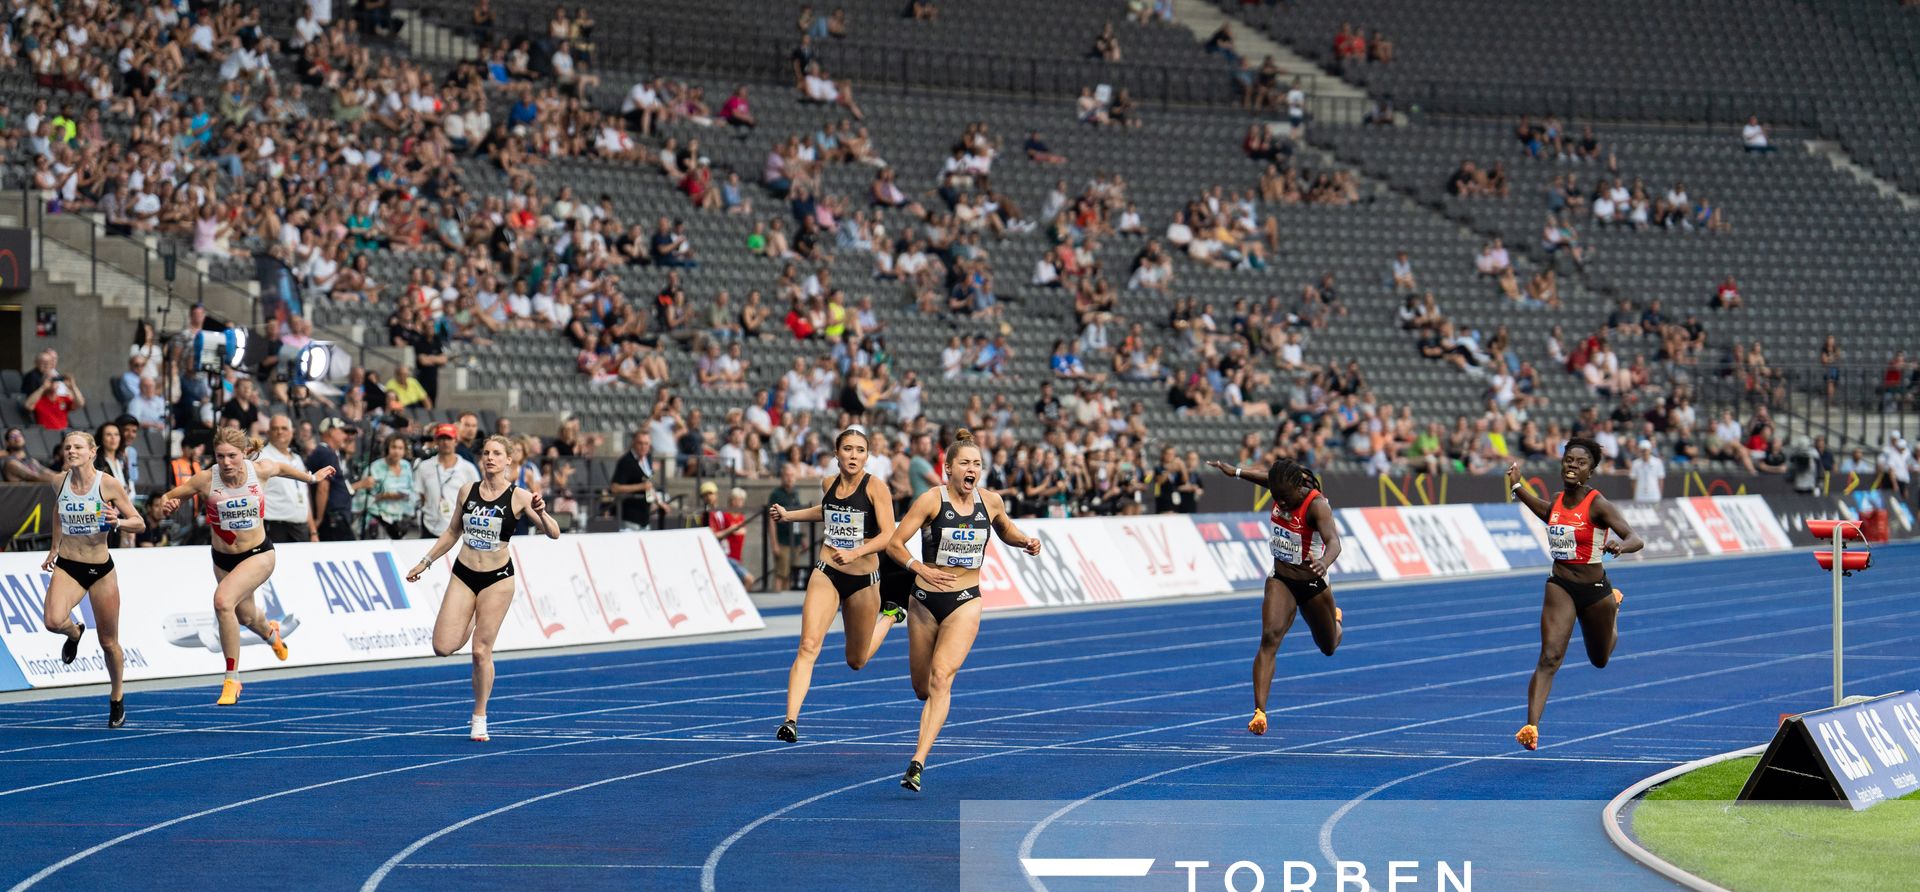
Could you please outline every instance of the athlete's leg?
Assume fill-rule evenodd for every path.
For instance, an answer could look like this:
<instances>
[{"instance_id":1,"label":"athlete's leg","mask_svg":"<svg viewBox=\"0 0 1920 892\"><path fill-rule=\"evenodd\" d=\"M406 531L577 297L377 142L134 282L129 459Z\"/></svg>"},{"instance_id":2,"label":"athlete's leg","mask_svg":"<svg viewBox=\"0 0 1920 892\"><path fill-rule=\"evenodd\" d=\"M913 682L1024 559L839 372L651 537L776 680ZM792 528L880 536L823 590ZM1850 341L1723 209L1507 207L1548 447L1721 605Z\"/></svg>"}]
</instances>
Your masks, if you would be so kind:
<instances>
[{"instance_id":1,"label":"athlete's leg","mask_svg":"<svg viewBox=\"0 0 1920 892\"><path fill-rule=\"evenodd\" d=\"M1316 645L1324 655L1332 656L1343 639L1343 628L1331 588L1329 587L1299 607L1300 617L1306 621Z\"/></svg>"},{"instance_id":2,"label":"athlete's leg","mask_svg":"<svg viewBox=\"0 0 1920 892\"><path fill-rule=\"evenodd\" d=\"M262 611L255 602L254 595L257 589L268 581L276 564L276 555L269 551L249 558L229 572L219 577L214 596L214 605L219 624L223 654L229 662L229 672L236 668L241 649L240 628L244 626L267 641L273 634Z\"/></svg>"},{"instance_id":3,"label":"athlete's leg","mask_svg":"<svg viewBox=\"0 0 1920 892\"><path fill-rule=\"evenodd\" d=\"M472 641L474 716L484 716L494 680L493 646L515 593L515 583L512 578L491 584L477 596Z\"/></svg>"},{"instance_id":4,"label":"athlete's leg","mask_svg":"<svg viewBox=\"0 0 1920 892\"><path fill-rule=\"evenodd\" d=\"M474 628L477 599L471 589L457 576L452 576L449 581L436 617L433 635L433 649L437 656L450 656L465 646Z\"/></svg>"},{"instance_id":5,"label":"athlete's leg","mask_svg":"<svg viewBox=\"0 0 1920 892\"><path fill-rule=\"evenodd\" d=\"M1619 602L1610 594L1578 612L1578 619L1589 660L1595 668L1605 668L1618 641L1617 619L1619 612Z\"/></svg>"},{"instance_id":6,"label":"athlete's leg","mask_svg":"<svg viewBox=\"0 0 1920 892\"><path fill-rule=\"evenodd\" d=\"M935 621L930 611L916 600L910 600L908 608L911 612L912 620L909 624L910 680L917 697L923 701L928 700L931 692L930 679L934 653L941 624Z\"/></svg>"},{"instance_id":7,"label":"athlete's leg","mask_svg":"<svg viewBox=\"0 0 1920 892\"><path fill-rule=\"evenodd\" d=\"M875 585L864 588L841 601L840 610L845 641L844 646L846 663L856 671L862 669L877 649L879 638L885 634L885 628L881 626L879 588Z\"/></svg>"},{"instance_id":8,"label":"athlete's leg","mask_svg":"<svg viewBox=\"0 0 1920 892\"><path fill-rule=\"evenodd\" d=\"M74 609L87 594L82 585L64 570L56 567L52 575L45 598L43 624L46 630L75 640L81 636L80 624L72 616Z\"/></svg>"},{"instance_id":9,"label":"athlete's leg","mask_svg":"<svg viewBox=\"0 0 1920 892\"><path fill-rule=\"evenodd\" d=\"M92 588L90 596L98 642L103 652L110 681L110 700L117 701L123 698L123 652L117 637L120 609L120 594L116 569L110 572Z\"/></svg>"},{"instance_id":10,"label":"athlete's leg","mask_svg":"<svg viewBox=\"0 0 1920 892\"><path fill-rule=\"evenodd\" d=\"M1298 613L1298 608L1292 593L1282 581L1270 577L1266 582L1262 613L1262 630L1253 670L1253 682L1256 711L1264 711L1273 677L1277 650Z\"/></svg>"},{"instance_id":11,"label":"athlete's leg","mask_svg":"<svg viewBox=\"0 0 1920 892\"><path fill-rule=\"evenodd\" d=\"M958 608L932 631L933 643L918 743L913 760L924 764L929 752L948 716L953 681L966 658L977 636L982 609L977 598Z\"/></svg>"},{"instance_id":12,"label":"athlete's leg","mask_svg":"<svg viewBox=\"0 0 1920 892\"><path fill-rule=\"evenodd\" d=\"M1527 725L1538 726L1549 696L1555 674L1562 664L1575 620L1575 612L1571 596L1557 583L1550 581L1546 584L1541 620L1541 647L1536 666L1528 687L1528 702Z\"/></svg>"},{"instance_id":13,"label":"athlete's leg","mask_svg":"<svg viewBox=\"0 0 1920 892\"><path fill-rule=\"evenodd\" d=\"M796 721L810 686L812 673L825 636L839 607L839 596L830 579L822 572L816 571L810 576L803 602L801 636L796 656L790 668L786 717L788 721Z\"/></svg>"}]
</instances>

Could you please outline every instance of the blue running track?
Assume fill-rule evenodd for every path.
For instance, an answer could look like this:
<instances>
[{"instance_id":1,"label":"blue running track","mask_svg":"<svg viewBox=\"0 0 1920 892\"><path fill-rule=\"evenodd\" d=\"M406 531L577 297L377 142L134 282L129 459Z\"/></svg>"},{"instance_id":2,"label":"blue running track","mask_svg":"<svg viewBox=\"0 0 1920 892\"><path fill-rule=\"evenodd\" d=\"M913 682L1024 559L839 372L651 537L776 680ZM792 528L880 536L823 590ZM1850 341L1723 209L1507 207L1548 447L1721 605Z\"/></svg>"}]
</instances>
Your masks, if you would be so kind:
<instances>
[{"instance_id":1,"label":"blue running track","mask_svg":"<svg viewBox=\"0 0 1920 892\"><path fill-rule=\"evenodd\" d=\"M1543 575L1345 589L1346 642L1334 658L1321 657L1298 626L1281 650L1266 737L1245 732L1259 602L1254 597L989 619L956 687L952 715L916 797L896 785L913 745L920 708L906 680L906 635L897 631L866 671L846 670L837 633L825 645L796 746L774 742L794 640L784 637L502 661L491 711L492 743L467 741L468 663L459 657L434 666L250 681L239 707L213 708L215 685L131 693L128 727L106 731L103 695L0 704L0 889L237 888L239 883L277 889L951 889L959 886L961 800L1320 800L1329 808L1301 822L1308 839L1345 851L1367 846L1356 804L1407 800L1605 800L1635 780L1677 762L1766 741L1781 714L1821 707L1829 700L1829 583L1804 553L1612 569L1626 595L1620 647L1604 672L1587 667L1576 635L1533 754L1512 745L1537 647ZM1878 548L1875 569L1849 580L1848 633L1852 692L1920 688L1920 545ZM1538 834L1553 841L1554 880L1608 876L1608 888L1657 887L1604 843L1596 810L1582 809ZM1068 813L1036 833L1031 850L1044 856L1081 833ZM1065 882L1054 890L1123 887Z\"/></svg>"}]
</instances>

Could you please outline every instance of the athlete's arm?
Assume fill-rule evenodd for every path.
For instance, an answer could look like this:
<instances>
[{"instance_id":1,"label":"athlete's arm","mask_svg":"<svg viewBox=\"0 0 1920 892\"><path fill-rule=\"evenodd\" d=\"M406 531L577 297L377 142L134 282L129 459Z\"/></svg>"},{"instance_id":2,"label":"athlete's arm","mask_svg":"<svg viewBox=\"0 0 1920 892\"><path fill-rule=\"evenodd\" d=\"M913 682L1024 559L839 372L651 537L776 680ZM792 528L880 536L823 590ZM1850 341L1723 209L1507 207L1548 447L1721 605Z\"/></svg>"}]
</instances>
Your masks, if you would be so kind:
<instances>
[{"instance_id":1,"label":"athlete's arm","mask_svg":"<svg viewBox=\"0 0 1920 892\"><path fill-rule=\"evenodd\" d=\"M115 530L124 532L139 533L145 530L145 520L134 505L123 484L117 479L109 477L103 483L102 491L109 503L108 519L114 521L112 525ZM59 525L55 524L56 547L60 532Z\"/></svg>"},{"instance_id":2,"label":"athlete's arm","mask_svg":"<svg viewBox=\"0 0 1920 892\"><path fill-rule=\"evenodd\" d=\"M822 502L808 507L797 509L789 509L776 504L769 504L768 509L769 518L775 522L819 522L824 519L824 498L834 484L837 478L832 475L822 480Z\"/></svg>"},{"instance_id":3,"label":"athlete's arm","mask_svg":"<svg viewBox=\"0 0 1920 892\"><path fill-rule=\"evenodd\" d=\"M201 469L186 481L164 493L158 501L159 516L171 515L178 506L179 501L190 496L196 496L205 491L210 481L211 469Z\"/></svg>"},{"instance_id":4,"label":"athlete's arm","mask_svg":"<svg viewBox=\"0 0 1920 892\"><path fill-rule=\"evenodd\" d=\"M1549 520L1551 505L1544 499L1533 494L1521 478L1517 463L1511 463L1505 474L1506 483L1517 500L1544 522Z\"/></svg>"},{"instance_id":5,"label":"athlete's arm","mask_svg":"<svg viewBox=\"0 0 1920 892\"><path fill-rule=\"evenodd\" d=\"M52 524L52 537L50 549L41 567L42 571L50 573L54 570L63 534L63 525L57 521Z\"/></svg>"},{"instance_id":6,"label":"athlete's arm","mask_svg":"<svg viewBox=\"0 0 1920 892\"><path fill-rule=\"evenodd\" d=\"M912 571L923 580L935 586L951 585L956 577L946 570L924 564L912 554L907 545L908 538L917 535L931 517L939 500L939 490L929 490L914 500L905 518L894 527L892 535L887 538L886 551L896 562Z\"/></svg>"},{"instance_id":7,"label":"athlete's arm","mask_svg":"<svg viewBox=\"0 0 1920 892\"><path fill-rule=\"evenodd\" d=\"M1038 556L1042 547L1042 541L1036 537L1025 534L1017 528L1009 514L1005 511L1004 502L998 495L989 493L994 497L987 502L992 518L991 523L1003 542L1024 551L1030 556Z\"/></svg>"},{"instance_id":8,"label":"athlete's arm","mask_svg":"<svg viewBox=\"0 0 1920 892\"><path fill-rule=\"evenodd\" d=\"M1207 466L1233 477L1244 480L1257 486L1264 487L1268 485L1268 475L1267 470L1254 468L1240 468L1220 461L1208 460Z\"/></svg>"},{"instance_id":9,"label":"athlete's arm","mask_svg":"<svg viewBox=\"0 0 1920 892\"><path fill-rule=\"evenodd\" d=\"M257 475L262 479L277 477L287 477L303 483L314 484L325 480L333 474L334 468L330 466L323 468L316 472L310 472L298 466L280 462L263 460L255 462ZM325 504L323 498L320 503Z\"/></svg>"},{"instance_id":10,"label":"athlete's arm","mask_svg":"<svg viewBox=\"0 0 1920 892\"><path fill-rule=\"evenodd\" d=\"M1593 511L1594 524L1610 530L1619 537L1608 541L1602 549L1607 553L1617 555L1637 552L1644 548L1645 542L1628 527L1621 513L1603 497L1597 497Z\"/></svg>"},{"instance_id":11,"label":"athlete's arm","mask_svg":"<svg viewBox=\"0 0 1920 892\"><path fill-rule=\"evenodd\" d=\"M539 530L550 539L559 539L560 531L556 520L547 513L547 505L542 495L535 490L521 489L516 492L516 502L526 499L517 507L516 515L529 515Z\"/></svg>"},{"instance_id":12,"label":"athlete's arm","mask_svg":"<svg viewBox=\"0 0 1920 892\"><path fill-rule=\"evenodd\" d=\"M890 490L886 483L877 478L869 477L867 484L868 495L874 507L874 522L877 526L878 534L855 548L844 553L849 561L888 550L896 520L893 514L893 502Z\"/></svg>"},{"instance_id":13,"label":"athlete's arm","mask_svg":"<svg viewBox=\"0 0 1920 892\"><path fill-rule=\"evenodd\" d=\"M438 538L425 556L411 569L406 578L410 582L416 582L432 564L454 547L461 532L461 523L449 522L447 528ZM461 486L456 504L464 504L471 489L478 484L469 483Z\"/></svg>"},{"instance_id":14,"label":"athlete's arm","mask_svg":"<svg viewBox=\"0 0 1920 892\"><path fill-rule=\"evenodd\" d=\"M1325 544L1323 555L1317 558L1310 558L1310 569L1315 575L1324 577L1328 571L1336 562L1342 550L1342 544L1333 512L1327 499L1323 496L1315 499L1308 509L1308 518L1317 534Z\"/></svg>"}]
</instances>

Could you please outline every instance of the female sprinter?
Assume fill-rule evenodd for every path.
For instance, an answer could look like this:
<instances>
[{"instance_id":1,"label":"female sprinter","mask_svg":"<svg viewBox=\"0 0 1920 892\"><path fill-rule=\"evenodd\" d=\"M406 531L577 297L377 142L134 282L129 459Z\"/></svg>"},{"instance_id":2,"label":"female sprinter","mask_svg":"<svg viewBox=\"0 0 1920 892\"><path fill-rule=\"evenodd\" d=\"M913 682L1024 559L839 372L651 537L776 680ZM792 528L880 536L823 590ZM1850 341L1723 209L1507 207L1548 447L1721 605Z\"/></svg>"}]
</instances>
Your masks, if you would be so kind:
<instances>
[{"instance_id":1,"label":"female sprinter","mask_svg":"<svg viewBox=\"0 0 1920 892\"><path fill-rule=\"evenodd\" d=\"M826 522L826 533L815 569L808 582L803 603L801 641L790 670L786 718L775 734L780 741L797 741L797 719L810 685L814 664L836 610L842 615L846 663L857 672L879 648L889 630L904 614L896 606L890 615L883 615L878 589L880 557L894 531L893 499L887 483L864 472L868 456L868 436L857 428L847 428L834 441L840 472L823 482L821 505L790 511L776 504L768 507L772 522Z\"/></svg>"},{"instance_id":2,"label":"female sprinter","mask_svg":"<svg viewBox=\"0 0 1920 892\"><path fill-rule=\"evenodd\" d=\"M947 717L953 680L976 639L981 615L979 577L984 562L989 529L997 531L1002 541L1035 557L1041 552L1042 541L1017 530L997 493L976 488L985 474L983 455L970 432L962 428L947 451L946 484L919 495L888 542L888 554L919 577L912 590L910 633L910 670L915 693L924 701L917 748L900 785L918 793L925 760ZM915 535L922 538L921 555L916 559L907 544Z\"/></svg>"},{"instance_id":3,"label":"female sprinter","mask_svg":"<svg viewBox=\"0 0 1920 892\"><path fill-rule=\"evenodd\" d=\"M1213 460L1206 463L1216 470L1270 489L1272 499L1270 548L1275 563L1266 584L1262 611L1262 634L1253 669L1255 711L1247 729L1256 736L1264 734L1269 726L1265 708L1274 672L1277 649L1297 615L1304 616L1315 643L1324 655L1332 655L1343 639L1342 613L1335 603L1326 575L1341 553L1342 545L1330 504L1318 489L1318 478L1309 468L1287 459L1279 459L1266 471L1244 469Z\"/></svg>"},{"instance_id":4,"label":"female sprinter","mask_svg":"<svg viewBox=\"0 0 1920 892\"><path fill-rule=\"evenodd\" d=\"M1550 503L1526 491L1517 464L1509 466L1505 477L1515 497L1546 524L1553 568L1546 583L1541 622L1542 646L1529 686L1526 724L1514 735L1517 742L1528 750L1538 749L1538 726L1556 673L1564 657L1577 618L1589 660L1595 668L1605 668L1617 642L1617 619L1623 594L1611 586L1602 564L1603 556L1637 552L1645 543L1628 528L1621 513L1587 484L1603 454L1597 442L1579 436L1568 440L1562 458L1563 491ZM1610 540L1609 531L1620 538Z\"/></svg>"},{"instance_id":5,"label":"female sprinter","mask_svg":"<svg viewBox=\"0 0 1920 892\"><path fill-rule=\"evenodd\" d=\"M288 647L279 639L280 623L268 619L254 600L255 591L269 579L276 564L272 543L266 539L264 480L283 475L310 485L333 475L330 467L312 473L295 465L255 459L262 444L237 428L224 428L214 434L215 468L204 469L160 497L159 516L171 515L181 499L196 495L205 501L216 581L214 602L226 668L221 694L215 705L234 705L242 688L237 669L241 648L240 629L243 625L266 642L281 661L288 659Z\"/></svg>"},{"instance_id":6,"label":"female sprinter","mask_svg":"<svg viewBox=\"0 0 1920 892\"><path fill-rule=\"evenodd\" d=\"M460 542L465 548L457 558L435 622L433 646L436 656L451 656L472 639L472 684L474 695L470 740L488 742L486 710L494 678L492 649L515 592L515 570L508 548L518 517L530 516L538 531L555 540L561 534L540 493L515 487L510 477L514 445L504 436L490 436L482 443L480 457L481 480L461 487L458 517L407 575L407 581L416 582L434 562Z\"/></svg>"},{"instance_id":7,"label":"female sprinter","mask_svg":"<svg viewBox=\"0 0 1920 892\"><path fill-rule=\"evenodd\" d=\"M86 626L71 616L80 599L91 597L97 636L111 684L108 727L120 728L125 720L122 685L123 657L117 638L120 598L117 575L109 553L109 538L119 532L140 533L145 525L120 481L94 466L98 451L93 436L83 431L70 431L62 440L61 451L67 470L57 496L58 523L53 526L53 545L41 569L51 574L44 607L46 630L68 636L60 657L65 664L74 663Z\"/></svg>"}]
</instances>

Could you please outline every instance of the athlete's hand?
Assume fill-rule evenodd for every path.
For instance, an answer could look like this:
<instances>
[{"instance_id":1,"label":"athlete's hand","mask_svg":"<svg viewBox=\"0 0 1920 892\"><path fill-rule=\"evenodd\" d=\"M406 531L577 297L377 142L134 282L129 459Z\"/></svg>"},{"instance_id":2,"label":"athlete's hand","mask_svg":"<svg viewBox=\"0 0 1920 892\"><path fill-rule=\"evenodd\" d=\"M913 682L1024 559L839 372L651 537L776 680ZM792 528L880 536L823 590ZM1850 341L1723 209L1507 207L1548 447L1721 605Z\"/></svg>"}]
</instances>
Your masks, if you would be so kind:
<instances>
[{"instance_id":1,"label":"athlete's hand","mask_svg":"<svg viewBox=\"0 0 1920 892\"><path fill-rule=\"evenodd\" d=\"M950 586L958 579L953 573L921 562L915 571L923 580L932 585L938 587Z\"/></svg>"},{"instance_id":2,"label":"athlete's hand","mask_svg":"<svg viewBox=\"0 0 1920 892\"><path fill-rule=\"evenodd\" d=\"M174 513L179 504L179 500L172 498L164 498L158 503L157 510L158 516L163 518Z\"/></svg>"},{"instance_id":3,"label":"athlete's hand","mask_svg":"<svg viewBox=\"0 0 1920 892\"><path fill-rule=\"evenodd\" d=\"M1325 577L1330 569L1323 558L1314 558L1308 563L1308 568L1316 577Z\"/></svg>"},{"instance_id":4,"label":"athlete's hand","mask_svg":"<svg viewBox=\"0 0 1920 892\"><path fill-rule=\"evenodd\" d=\"M847 566L855 559L851 556L850 551L829 547L830 555L830 560L837 566Z\"/></svg>"},{"instance_id":5,"label":"athlete's hand","mask_svg":"<svg viewBox=\"0 0 1920 892\"><path fill-rule=\"evenodd\" d=\"M1522 482L1522 480L1517 462L1511 463L1505 473L1506 484L1509 489Z\"/></svg>"},{"instance_id":6,"label":"athlete's hand","mask_svg":"<svg viewBox=\"0 0 1920 892\"><path fill-rule=\"evenodd\" d=\"M428 568L428 564L423 560L415 565L409 572L405 578L408 583L418 582Z\"/></svg>"},{"instance_id":7,"label":"athlete's hand","mask_svg":"<svg viewBox=\"0 0 1920 892\"><path fill-rule=\"evenodd\" d=\"M57 558L57 553L50 551L47 555L41 566L42 571L50 573L55 569Z\"/></svg>"},{"instance_id":8,"label":"athlete's hand","mask_svg":"<svg viewBox=\"0 0 1920 892\"><path fill-rule=\"evenodd\" d=\"M332 466L327 466L311 474L315 483L325 480L334 475L336 469Z\"/></svg>"},{"instance_id":9,"label":"athlete's hand","mask_svg":"<svg viewBox=\"0 0 1920 892\"><path fill-rule=\"evenodd\" d=\"M1612 556L1617 556L1623 553L1622 548L1622 544L1620 540L1614 540L1606 543L1602 549L1605 554Z\"/></svg>"},{"instance_id":10,"label":"athlete's hand","mask_svg":"<svg viewBox=\"0 0 1920 892\"><path fill-rule=\"evenodd\" d=\"M1039 556L1042 550L1042 541L1036 536L1030 536L1022 549L1029 556Z\"/></svg>"},{"instance_id":11,"label":"athlete's hand","mask_svg":"<svg viewBox=\"0 0 1920 892\"><path fill-rule=\"evenodd\" d=\"M1208 460L1204 465L1228 476L1238 476L1235 467L1226 463L1215 460Z\"/></svg>"},{"instance_id":12,"label":"athlete's hand","mask_svg":"<svg viewBox=\"0 0 1920 892\"><path fill-rule=\"evenodd\" d=\"M111 503L107 503L102 507L101 516L104 521L117 521L122 517L118 510L117 506Z\"/></svg>"},{"instance_id":13,"label":"athlete's hand","mask_svg":"<svg viewBox=\"0 0 1920 892\"><path fill-rule=\"evenodd\" d=\"M778 504L770 504L768 507L768 513L769 517L773 522L778 523L785 521L786 509L782 506Z\"/></svg>"},{"instance_id":14,"label":"athlete's hand","mask_svg":"<svg viewBox=\"0 0 1920 892\"><path fill-rule=\"evenodd\" d=\"M532 495L529 507L536 515L545 513L546 509L546 503L543 496L535 491Z\"/></svg>"}]
</instances>

